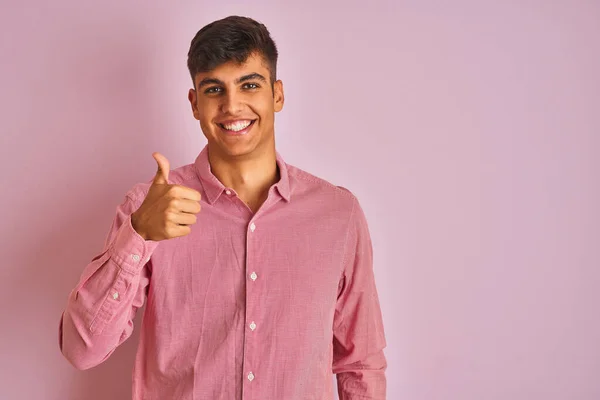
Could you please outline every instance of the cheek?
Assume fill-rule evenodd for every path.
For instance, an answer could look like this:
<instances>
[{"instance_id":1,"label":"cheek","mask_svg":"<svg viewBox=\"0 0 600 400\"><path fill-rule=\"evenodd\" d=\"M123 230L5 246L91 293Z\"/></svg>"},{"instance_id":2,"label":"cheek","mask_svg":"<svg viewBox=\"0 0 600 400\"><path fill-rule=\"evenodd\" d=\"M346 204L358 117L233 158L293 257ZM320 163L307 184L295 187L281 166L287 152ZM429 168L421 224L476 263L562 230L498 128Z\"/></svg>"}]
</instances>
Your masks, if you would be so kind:
<instances>
[{"instance_id":1,"label":"cheek","mask_svg":"<svg viewBox=\"0 0 600 400\"><path fill-rule=\"evenodd\" d=\"M211 122L214 118L215 114L212 110L210 106L211 105L199 103L198 106L198 117L202 126L210 126Z\"/></svg>"},{"instance_id":2,"label":"cheek","mask_svg":"<svg viewBox=\"0 0 600 400\"><path fill-rule=\"evenodd\" d=\"M264 97L266 98L261 98L260 102L255 102L255 109L256 113L260 115L262 119L271 119L274 111L274 106L272 97Z\"/></svg>"},{"instance_id":3,"label":"cheek","mask_svg":"<svg viewBox=\"0 0 600 400\"><path fill-rule=\"evenodd\" d=\"M214 125L209 121L213 120L207 115L203 112L199 112L199 120L201 129L206 132L209 130L214 129Z\"/></svg>"}]
</instances>

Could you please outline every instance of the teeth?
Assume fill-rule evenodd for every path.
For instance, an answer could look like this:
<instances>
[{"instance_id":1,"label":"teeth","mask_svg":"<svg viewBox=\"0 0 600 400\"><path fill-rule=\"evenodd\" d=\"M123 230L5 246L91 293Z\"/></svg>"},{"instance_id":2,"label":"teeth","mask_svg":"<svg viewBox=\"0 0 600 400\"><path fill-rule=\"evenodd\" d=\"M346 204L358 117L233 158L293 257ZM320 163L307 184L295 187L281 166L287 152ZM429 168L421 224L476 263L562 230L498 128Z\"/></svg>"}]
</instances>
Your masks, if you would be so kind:
<instances>
[{"instance_id":1,"label":"teeth","mask_svg":"<svg viewBox=\"0 0 600 400\"><path fill-rule=\"evenodd\" d=\"M240 131L244 129L250 125L251 121L241 121L230 124L222 124L225 129L233 131Z\"/></svg>"}]
</instances>

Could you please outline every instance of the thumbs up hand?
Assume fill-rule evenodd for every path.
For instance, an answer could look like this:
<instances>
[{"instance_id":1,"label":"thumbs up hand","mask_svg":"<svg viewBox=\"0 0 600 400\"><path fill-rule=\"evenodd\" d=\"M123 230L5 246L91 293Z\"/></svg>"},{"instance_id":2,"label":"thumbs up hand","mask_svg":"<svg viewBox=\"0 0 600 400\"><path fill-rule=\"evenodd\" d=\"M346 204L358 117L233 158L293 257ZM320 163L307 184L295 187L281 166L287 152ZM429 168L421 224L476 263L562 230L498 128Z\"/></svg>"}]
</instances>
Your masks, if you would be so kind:
<instances>
[{"instance_id":1,"label":"thumbs up hand","mask_svg":"<svg viewBox=\"0 0 600 400\"><path fill-rule=\"evenodd\" d=\"M141 205L131 216L132 226L140 236L146 240L160 241L186 235L191 232L191 225L195 224L197 220L196 214L200 212L201 208L200 204L201 194L195 190L181 185L169 184L168 180L170 168L169 160L161 154L156 152L152 154L158 165L158 169L147 194Z\"/></svg>"}]
</instances>

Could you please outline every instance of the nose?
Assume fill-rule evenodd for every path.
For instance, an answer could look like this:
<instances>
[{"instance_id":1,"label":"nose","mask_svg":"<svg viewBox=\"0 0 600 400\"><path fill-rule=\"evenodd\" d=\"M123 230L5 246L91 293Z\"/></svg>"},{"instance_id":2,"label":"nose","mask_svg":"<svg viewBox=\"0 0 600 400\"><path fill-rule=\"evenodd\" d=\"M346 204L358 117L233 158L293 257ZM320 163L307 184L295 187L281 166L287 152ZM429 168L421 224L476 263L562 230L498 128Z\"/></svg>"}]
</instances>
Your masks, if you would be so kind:
<instances>
[{"instance_id":1,"label":"nose","mask_svg":"<svg viewBox=\"0 0 600 400\"><path fill-rule=\"evenodd\" d=\"M221 108L221 112L225 114L235 115L239 113L242 109L242 105L241 98L235 91L227 91L224 97L222 97Z\"/></svg>"}]
</instances>

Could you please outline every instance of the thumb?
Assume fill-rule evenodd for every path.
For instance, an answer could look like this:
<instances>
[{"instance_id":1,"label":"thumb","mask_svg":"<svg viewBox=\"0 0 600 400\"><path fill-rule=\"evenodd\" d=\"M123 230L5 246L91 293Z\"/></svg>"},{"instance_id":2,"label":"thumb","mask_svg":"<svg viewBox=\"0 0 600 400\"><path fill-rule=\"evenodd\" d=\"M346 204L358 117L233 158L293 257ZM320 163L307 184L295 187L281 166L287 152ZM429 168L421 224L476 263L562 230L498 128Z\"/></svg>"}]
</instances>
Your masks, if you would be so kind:
<instances>
[{"instance_id":1,"label":"thumb","mask_svg":"<svg viewBox=\"0 0 600 400\"><path fill-rule=\"evenodd\" d=\"M158 166L158 171L157 169L156 175L153 181L153 184L168 184L168 178L170 169L170 165L168 160L165 156L155 151L152 155L157 162Z\"/></svg>"}]
</instances>

